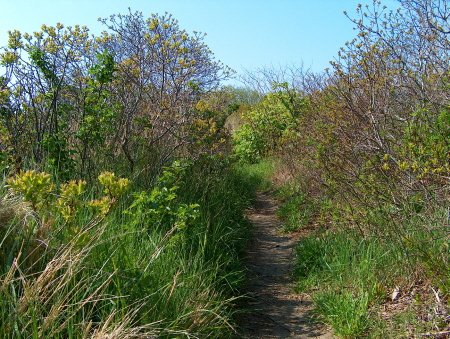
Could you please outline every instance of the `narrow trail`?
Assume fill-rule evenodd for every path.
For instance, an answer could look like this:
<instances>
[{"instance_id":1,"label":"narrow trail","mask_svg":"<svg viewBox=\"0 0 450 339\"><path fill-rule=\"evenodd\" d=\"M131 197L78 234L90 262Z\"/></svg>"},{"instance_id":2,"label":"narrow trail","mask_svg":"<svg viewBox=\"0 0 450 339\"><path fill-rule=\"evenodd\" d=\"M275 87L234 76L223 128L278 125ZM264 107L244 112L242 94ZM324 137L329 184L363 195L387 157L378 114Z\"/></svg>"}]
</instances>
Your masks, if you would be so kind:
<instances>
[{"instance_id":1,"label":"narrow trail","mask_svg":"<svg viewBox=\"0 0 450 339\"><path fill-rule=\"evenodd\" d=\"M276 215L277 203L268 193L258 193L255 207L250 211L248 216L253 225L253 237L249 245L246 255L246 262L249 273L249 280L246 291L250 298L247 302L248 313L240 318L240 324L243 338L321 338L326 339L334 337L320 325L313 322L311 317L312 303L305 297L292 293L293 285L291 270L294 262L293 251L296 241L293 236L279 234L280 222Z\"/></svg>"}]
</instances>

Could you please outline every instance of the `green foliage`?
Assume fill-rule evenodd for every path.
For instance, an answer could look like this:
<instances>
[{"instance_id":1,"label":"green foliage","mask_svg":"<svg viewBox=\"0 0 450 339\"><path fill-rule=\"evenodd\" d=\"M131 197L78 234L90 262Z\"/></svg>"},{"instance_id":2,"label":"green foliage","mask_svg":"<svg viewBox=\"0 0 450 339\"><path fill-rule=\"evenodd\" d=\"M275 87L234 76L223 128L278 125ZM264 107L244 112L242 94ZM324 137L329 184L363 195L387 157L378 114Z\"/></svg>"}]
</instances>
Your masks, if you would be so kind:
<instances>
[{"instance_id":1,"label":"green foliage","mask_svg":"<svg viewBox=\"0 0 450 339\"><path fill-rule=\"evenodd\" d=\"M245 241L246 223L242 213L250 202L247 180L226 160L227 136L224 124L231 102L236 103L236 96L226 92L216 101L213 92L232 71L214 59L201 33L188 34L171 15L151 15L147 20L140 12L101 19L107 30L99 36L92 36L87 27L44 26L33 34L10 32L8 46L1 50L0 61L7 71L0 79L0 113L1 169L18 174L7 180L9 191L0 201L0 332L6 336L67 338L90 337L221 337L230 335L233 301L242 280L239 254ZM134 177L132 194L126 195L132 186L129 180L114 173L125 173ZM193 162L173 161L188 154ZM34 168L38 170L22 172L20 168ZM205 161L204 153L212 157Z\"/></svg>"},{"instance_id":2,"label":"green foliage","mask_svg":"<svg viewBox=\"0 0 450 339\"><path fill-rule=\"evenodd\" d=\"M53 134L45 136L42 142L42 145L45 149L47 153L47 165L49 170L57 175L60 180L68 180L74 173L76 164L73 158L75 151L68 148L66 137L60 134L53 133Z\"/></svg>"},{"instance_id":3,"label":"green foliage","mask_svg":"<svg viewBox=\"0 0 450 339\"><path fill-rule=\"evenodd\" d=\"M234 147L234 151L238 158L250 162L257 162L261 157L279 149L291 136L294 131L296 119L304 105L304 99L298 94L285 87L281 91L269 94L249 111L243 116L245 123L233 134Z\"/></svg>"},{"instance_id":4,"label":"green foliage","mask_svg":"<svg viewBox=\"0 0 450 339\"><path fill-rule=\"evenodd\" d=\"M7 51L0 54L0 64L3 66L8 66L13 64L17 62L19 58L17 52L16 52Z\"/></svg>"},{"instance_id":5,"label":"green foliage","mask_svg":"<svg viewBox=\"0 0 450 339\"><path fill-rule=\"evenodd\" d=\"M28 52L31 60L38 68L43 74L48 81L54 86L55 86L58 79L52 66L44 50L40 49L40 48L35 46L31 46Z\"/></svg>"},{"instance_id":6,"label":"green foliage","mask_svg":"<svg viewBox=\"0 0 450 339\"><path fill-rule=\"evenodd\" d=\"M258 190L266 191L272 188L272 182L271 180L274 173L277 165L277 160L270 158L266 158L254 164L244 163L241 162L237 165L235 170L247 181L249 186L248 189L251 192Z\"/></svg>"},{"instance_id":7,"label":"green foliage","mask_svg":"<svg viewBox=\"0 0 450 339\"><path fill-rule=\"evenodd\" d=\"M446 271L448 257L440 257L439 253L443 253L446 241L435 233L441 239L430 244L430 235L423 229L425 225L436 226L446 218L437 210L433 218L409 220L403 228L408 230L403 236L403 240L397 243L393 237L387 241L373 236L363 237L356 231L327 232L319 235L312 235L301 240L297 245L295 273L298 291L311 293L318 313L325 321L331 324L336 334L348 337L355 337L374 330L369 327L378 325L369 321L377 309L377 305L385 302L396 285L406 289L415 270L424 270L435 277L433 284L440 286L441 292L446 290L444 281L449 281L438 272Z\"/></svg>"},{"instance_id":8,"label":"green foliage","mask_svg":"<svg viewBox=\"0 0 450 339\"><path fill-rule=\"evenodd\" d=\"M6 70L0 88L1 109L9 114L1 114L2 124L14 140L9 146L12 157L17 160L17 168L23 165L49 171L63 181L78 177L91 180L107 167L134 169L135 165L141 166L147 162L153 162L152 175L160 171L162 167L187 150L201 139L206 139L208 143L201 152L206 153L206 148L217 141L221 147L225 144L224 135L217 130L223 126L209 116L205 138L195 136L196 128L190 128L195 119L193 115L184 112L192 112L203 94L216 89L221 79L228 77L231 71L215 59L204 41L204 35L197 33L189 34L180 28L177 21L170 15L152 15L146 19L140 12L123 15L114 15L102 21L106 30L99 36L90 35L88 28L83 26L65 27L61 23L54 26L42 25L40 30L31 34L14 31L9 33L9 42L0 55ZM174 137L189 141L181 150L172 142Z\"/></svg>"},{"instance_id":9,"label":"green foliage","mask_svg":"<svg viewBox=\"0 0 450 339\"><path fill-rule=\"evenodd\" d=\"M120 178L116 177L114 173L110 172L102 172L98 177L98 181L103 187L103 191L106 195L112 199L116 199L122 195L128 189L129 185L129 180L126 178Z\"/></svg>"},{"instance_id":10,"label":"green foliage","mask_svg":"<svg viewBox=\"0 0 450 339\"><path fill-rule=\"evenodd\" d=\"M177 161L170 167L166 168L158 179L156 186L150 191L134 192L134 199L132 203L125 213L131 217L132 223L135 227L139 226L150 231L157 229L172 233L176 231L181 232L181 237L188 231L188 227L195 221L198 216L198 211L199 205L195 203L187 204L179 202L177 192L179 188L176 183L185 172L186 166ZM176 230L170 230L173 226Z\"/></svg>"},{"instance_id":11,"label":"green foliage","mask_svg":"<svg viewBox=\"0 0 450 339\"><path fill-rule=\"evenodd\" d=\"M100 84L105 84L110 83L113 79L116 68L113 55L109 51L105 49L102 53L98 53L96 57L97 57L97 63L89 69L89 74L93 76L96 82Z\"/></svg>"},{"instance_id":12,"label":"green foliage","mask_svg":"<svg viewBox=\"0 0 450 339\"><path fill-rule=\"evenodd\" d=\"M129 182L107 171L98 176L102 195L97 200L88 200L96 193L83 181L72 181L61 184L59 190L50 190L55 199L50 201L48 211L39 211L34 218L22 217L21 206L1 200L0 205L0 218L5 224L0 231L0 253L0 331L8 335L17 334L16 324L20 324L20 335L32 337L81 337L80 333L104 337L112 333L124 338L131 331L135 336L184 337L221 337L231 335L234 298L243 280L243 275L239 257L247 238L247 223L242 213L249 205L259 180L254 173L231 168L232 163L216 157L198 159L195 163L175 162L162 172L151 189L136 193L131 200L123 199L110 208L113 199L126 192ZM102 218L96 218L87 207L96 203Z\"/></svg>"},{"instance_id":13,"label":"green foliage","mask_svg":"<svg viewBox=\"0 0 450 339\"><path fill-rule=\"evenodd\" d=\"M297 101L285 84L278 84L270 94L276 96L283 93L278 102L291 114L292 124L278 125L269 119L267 123L256 114L258 107L252 109L242 135L235 134L235 148L248 159L254 154L261 158L270 153L280 159L282 171L278 176L299 184L299 190L287 195L279 213L290 229L308 222L312 236L300 241L297 258L299 289L311 293L323 318L333 326L336 333L343 336L361 336L373 331L373 320L389 294L397 285L412 286L416 284L430 286L448 298L449 279L441 274L448 271L448 246L444 240L448 225L450 139L448 64L448 39L442 27L448 26L436 11L448 12L444 5L436 2L432 10L416 1L402 1L397 11L391 11L378 0L367 6L357 6L355 18L350 18L359 34L342 48L328 75L302 74L297 80L306 93L303 105L291 105ZM422 316L434 305L429 301L414 309L418 323L426 323ZM445 330L445 315L433 322L435 329ZM440 26L421 21L422 17L433 18ZM278 123L285 121L282 113ZM416 328L430 328L419 324Z\"/></svg>"},{"instance_id":14,"label":"green foliage","mask_svg":"<svg viewBox=\"0 0 450 339\"><path fill-rule=\"evenodd\" d=\"M262 136L259 132L254 130L249 124L244 124L235 132L233 136L234 146L234 152L238 158L246 162L255 163L261 159L262 154L264 150L264 142Z\"/></svg>"},{"instance_id":15,"label":"green foliage","mask_svg":"<svg viewBox=\"0 0 450 339\"><path fill-rule=\"evenodd\" d=\"M129 179L116 177L114 173L108 172L103 172L99 175L98 180L103 189L104 196L90 201L82 197L85 192L86 182L82 180L74 180L61 184L58 191L49 173L31 171L22 172L8 179L7 183L15 193L31 204L34 211L38 212L41 216L56 220L56 215L61 215L65 221L72 221L77 213L84 208L88 206L101 215L104 216L110 212L111 208L126 191L129 186Z\"/></svg>"},{"instance_id":16,"label":"green foliage","mask_svg":"<svg viewBox=\"0 0 450 339\"><path fill-rule=\"evenodd\" d=\"M403 160L396 162L402 171L410 170L421 178L426 177L435 177L444 176L450 173L450 109L445 106L437 117L430 117L430 112L426 109L415 112L405 131L404 140L400 152Z\"/></svg>"},{"instance_id":17,"label":"green foliage","mask_svg":"<svg viewBox=\"0 0 450 339\"><path fill-rule=\"evenodd\" d=\"M6 170L10 167L13 162L13 157L11 143L11 137L7 129L1 122L0 123L0 137L1 141L0 150L0 171ZM1 91L0 93L0 117L7 113L2 111L1 96ZM2 119L0 118L0 122Z\"/></svg>"},{"instance_id":18,"label":"green foliage","mask_svg":"<svg viewBox=\"0 0 450 339\"><path fill-rule=\"evenodd\" d=\"M279 211L289 231L307 224L329 229L301 240L297 248L296 274L299 290L311 293L319 314L342 336L360 336L370 333L376 308L396 284L410 285L425 281L448 298L448 181L450 170L450 125L447 36L444 8L422 6L416 1L404 0L399 11L388 13L377 0L366 13L359 5L353 22L360 33L341 50L328 75L303 74L296 80L303 88L292 88L286 83L275 83L265 96L249 89L217 88L232 72L215 59L200 33L187 34L170 15L144 17L139 12L102 19L106 32L92 37L86 27L45 26L31 35L12 30L0 56L0 63L6 70L0 81L0 169L5 172L10 190L0 201L0 333L14 337L223 337L231 334L230 318L243 276L239 255L249 234L243 211L251 203L256 189L267 189L275 164L266 157L277 156L299 187L281 194L284 202ZM227 157L229 131L233 133L233 153L241 162L235 165ZM132 176L135 192L127 197L131 182L105 169ZM443 328L444 322L436 321L434 328ZM173 160L188 156L187 163Z\"/></svg>"},{"instance_id":19,"label":"green foliage","mask_svg":"<svg viewBox=\"0 0 450 339\"><path fill-rule=\"evenodd\" d=\"M390 265L398 263L395 253L396 249L388 249L372 240L362 240L358 243L357 237L346 234L333 234L329 233L318 238L310 237L301 240L296 249L297 257L295 273L298 280L298 289L302 291L314 290L312 295L316 311L320 317L330 324L336 334L345 337L358 337L366 331L368 324L369 305L375 300L383 300L385 291L381 288L386 268L386 264ZM392 278L392 272L388 278Z\"/></svg>"},{"instance_id":20,"label":"green foliage","mask_svg":"<svg viewBox=\"0 0 450 339\"><path fill-rule=\"evenodd\" d=\"M116 67L112 54L105 50L104 52L97 54L97 63L87 71L93 78L89 80L85 91L84 106L85 114L77 132L77 137L91 147L99 147L112 132L114 121L116 117L116 113L119 108L114 102L111 102L111 93L107 85L113 81Z\"/></svg>"}]
</instances>

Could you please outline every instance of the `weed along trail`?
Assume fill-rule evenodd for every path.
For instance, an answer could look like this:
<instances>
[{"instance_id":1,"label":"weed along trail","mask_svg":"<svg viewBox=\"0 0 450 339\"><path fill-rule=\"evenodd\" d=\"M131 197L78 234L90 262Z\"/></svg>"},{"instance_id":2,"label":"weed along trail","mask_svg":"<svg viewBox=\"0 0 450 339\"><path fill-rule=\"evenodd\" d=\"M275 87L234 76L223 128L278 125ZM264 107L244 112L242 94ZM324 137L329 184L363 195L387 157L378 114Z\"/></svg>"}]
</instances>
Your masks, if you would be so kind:
<instances>
[{"instance_id":1,"label":"weed along trail","mask_svg":"<svg viewBox=\"0 0 450 339\"><path fill-rule=\"evenodd\" d=\"M246 289L249 298L246 304L247 312L240 320L243 338L333 338L321 325L313 322L311 315L312 303L304 297L294 294L292 277L293 249L296 242L293 236L280 234L279 229L280 222L276 215L277 203L268 193L258 193L256 203L253 209L249 212L248 216L253 225L253 236L246 253L246 263L248 271L248 282Z\"/></svg>"}]
</instances>

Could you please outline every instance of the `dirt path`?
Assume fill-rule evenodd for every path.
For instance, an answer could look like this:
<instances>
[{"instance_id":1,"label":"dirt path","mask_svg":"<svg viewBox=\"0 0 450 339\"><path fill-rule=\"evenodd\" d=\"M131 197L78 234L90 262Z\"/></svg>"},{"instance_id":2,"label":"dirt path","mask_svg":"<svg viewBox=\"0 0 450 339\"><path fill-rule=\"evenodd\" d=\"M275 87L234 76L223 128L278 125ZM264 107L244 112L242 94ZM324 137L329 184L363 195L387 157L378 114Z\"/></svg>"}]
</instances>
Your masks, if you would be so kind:
<instances>
[{"instance_id":1,"label":"dirt path","mask_svg":"<svg viewBox=\"0 0 450 339\"><path fill-rule=\"evenodd\" d=\"M277 203L269 194L259 192L255 208L249 212L249 218L254 226L253 238L249 246L246 257L247 266L249 271L249 282L246 290L250 298L246 304L249 312L240 318L240 325L242 329L241 337L250 338L332 338L331 334L324 330L322 326L313 323L310 313L312 308L311 302L303 297L292 293L293 283L291 275L293 260L293 250L296 242L294 238L286 235L281 235L278 230L280 222L276 216Z\"/></svg>"}]
</instances>

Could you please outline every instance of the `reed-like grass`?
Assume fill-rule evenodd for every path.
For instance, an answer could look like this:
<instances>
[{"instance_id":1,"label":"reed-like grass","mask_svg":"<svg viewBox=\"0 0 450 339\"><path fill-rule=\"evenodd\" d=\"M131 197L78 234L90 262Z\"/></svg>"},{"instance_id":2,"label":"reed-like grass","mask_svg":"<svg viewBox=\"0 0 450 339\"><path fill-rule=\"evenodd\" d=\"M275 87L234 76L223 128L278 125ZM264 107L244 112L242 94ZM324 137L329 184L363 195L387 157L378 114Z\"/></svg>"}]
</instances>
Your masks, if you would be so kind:
<instances>
[{"instance_id":1,"label":"reed-like grass","mask_svg":"<svg viewBox=\"0 0 450 339\"><path fill-rule=\"evenodd\" d=\"M39 215L20 199L4 196L0 207L0 334L6 338L72 338L227 337L234 333L233 316L240 285L244 277L240 263L240 254L247 240L248 224L242 214L252 200L256 186L262 181L255 173L235 168L224 160L204 159L190 166L177 182L177 203L199 203L199 216L181 237L174 239L173 225L158 227L142 222L136 225L124 212L133 198L124 198L106 218L94 218L88 213L79 213L71 227L56 217Z\"/></svg>"}]
</instances>

